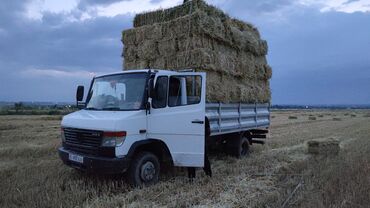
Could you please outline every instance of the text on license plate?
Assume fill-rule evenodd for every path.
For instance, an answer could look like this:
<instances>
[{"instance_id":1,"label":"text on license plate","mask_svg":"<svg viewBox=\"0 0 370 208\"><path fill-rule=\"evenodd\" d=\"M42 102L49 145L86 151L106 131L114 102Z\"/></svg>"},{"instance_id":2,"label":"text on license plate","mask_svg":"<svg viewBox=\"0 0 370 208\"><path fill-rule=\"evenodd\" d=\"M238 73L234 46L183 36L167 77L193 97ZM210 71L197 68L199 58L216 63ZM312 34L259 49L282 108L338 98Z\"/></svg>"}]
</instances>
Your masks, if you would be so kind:
<instances>
[{"instance_id":1,"label":"text on license plate","mask_svg":"<svg viewBox=\"0 0 370 208\"><path fill-rule=\"evenodd\" d=\"M80 163L83 163L83 157L75 154L71 154L70 152L69 156L69 160Z\"/></svg>"}]
</instances>

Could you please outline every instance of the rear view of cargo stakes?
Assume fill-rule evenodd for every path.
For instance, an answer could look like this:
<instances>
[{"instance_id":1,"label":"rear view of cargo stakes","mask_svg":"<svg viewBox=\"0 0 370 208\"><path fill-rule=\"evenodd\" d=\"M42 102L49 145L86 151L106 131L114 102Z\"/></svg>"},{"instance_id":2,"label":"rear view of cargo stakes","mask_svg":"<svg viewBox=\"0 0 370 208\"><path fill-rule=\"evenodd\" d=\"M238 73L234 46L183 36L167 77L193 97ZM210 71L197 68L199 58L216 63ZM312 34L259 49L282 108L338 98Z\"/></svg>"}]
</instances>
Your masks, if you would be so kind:
<instances>
[{"instance_id":1,"label":"rear view of cargo stakes","mask_svg":"<svg viewBox=\"0 0 370 208\"><path fill-rule=\"evenodd\" d=\"M174 70L193 69L197 71L207 72L207 102L213 102L234 103L238 102L249 103L270 103L271 95L269 81L272 75L271 67L267 63L266 56L268 51L267 42L261 39L259 32L253 25L232 18L220 10L207 4L202 0L193 0L173 8L145 13L136 15L134 22L134 28L123 31L122 38L124 46L123 54L124 62L124 70L137 69L161 69Z\"/></svg>"}]
</instances>

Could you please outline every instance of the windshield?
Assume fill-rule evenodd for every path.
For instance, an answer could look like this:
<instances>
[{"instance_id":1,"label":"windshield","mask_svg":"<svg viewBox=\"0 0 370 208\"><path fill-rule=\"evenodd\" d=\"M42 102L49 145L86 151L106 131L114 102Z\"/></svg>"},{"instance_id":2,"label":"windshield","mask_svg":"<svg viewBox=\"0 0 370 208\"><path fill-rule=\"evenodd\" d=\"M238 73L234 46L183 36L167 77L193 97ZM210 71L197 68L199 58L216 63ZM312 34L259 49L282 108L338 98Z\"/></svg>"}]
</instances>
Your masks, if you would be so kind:
<instances>
[{"instance_id":1,"label":"windshield","mask_svg":"<svg viewBox=\"0 0 370 208\"><path fill-rule=\"evenodd\" d=\"M134 73L132 74L122 74L95 78L89 93L87 100L86 110L138 110L142 108L145 89L146 83L147 73Z\"/></svg>"}]
</instances>

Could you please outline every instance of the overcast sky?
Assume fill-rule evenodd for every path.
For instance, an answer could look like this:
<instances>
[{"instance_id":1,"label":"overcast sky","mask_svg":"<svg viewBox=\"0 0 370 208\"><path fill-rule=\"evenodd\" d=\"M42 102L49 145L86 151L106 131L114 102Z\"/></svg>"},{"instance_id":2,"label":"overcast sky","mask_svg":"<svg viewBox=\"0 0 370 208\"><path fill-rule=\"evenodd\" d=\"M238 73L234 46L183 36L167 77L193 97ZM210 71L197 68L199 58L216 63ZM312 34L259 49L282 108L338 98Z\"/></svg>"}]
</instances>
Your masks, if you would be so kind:
<instances>
[{"instance_id":1,"label":"overcast sky","mask_svg":"<svg viewBox=\"0 0 370 208\"><path fill-rule=\"evenodd\" d=\"M123 70L121 55L123 45L120 40L122 30L132 27L132 21L135 13L169 7L181 4L183 0L16 0L2 0L0 7L0 101L74 101L76 85L80 84L87 85L95 73L105 73ZM206 0L210 3L217 6L234 17L253 23L260 31L264 39L268 40L269 48L268 60L273 69L272 88L273 104L370 104L370 0Z\"/></svg>"}]
</instances>

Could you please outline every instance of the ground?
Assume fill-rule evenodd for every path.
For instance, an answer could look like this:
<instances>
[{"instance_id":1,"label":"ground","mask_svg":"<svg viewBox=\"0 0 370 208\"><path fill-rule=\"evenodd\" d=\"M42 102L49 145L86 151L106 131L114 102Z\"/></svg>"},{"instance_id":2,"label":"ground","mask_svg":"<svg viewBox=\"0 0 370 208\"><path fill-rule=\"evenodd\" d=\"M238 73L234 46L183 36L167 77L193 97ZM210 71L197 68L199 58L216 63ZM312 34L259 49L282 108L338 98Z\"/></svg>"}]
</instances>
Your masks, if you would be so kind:
<instances>
[{"instance_id":1,"label":"ground","mask_svg":"<svg viewBox=\"0 0 370 208\"><path fill-rule=\"evenodd\" d=\"M177 168L167 170L163 175L159 184L141 189L131 189L122 176L107 177L82 174L63 165L57 154L57 148L60 144L60 116L0 116L0 207L150 207L154 206L181 207L195 206L218 207L366 207L370 202L370 120L370 111L343 110L339 111L319 110L311 111L296 110L292 111L273 111L272 116L272 124L269 137L266 145L252 145L250 156L239 160L223 154L219 155L211 154L211 160L214 176L209 178L199 169L197 179L191 183L187 179L185 170ZM306 141L320 138L334 138L340 140L341 151L338 156L324 157L312 156L307 153Z\"/></svg>"}]
</instances>

